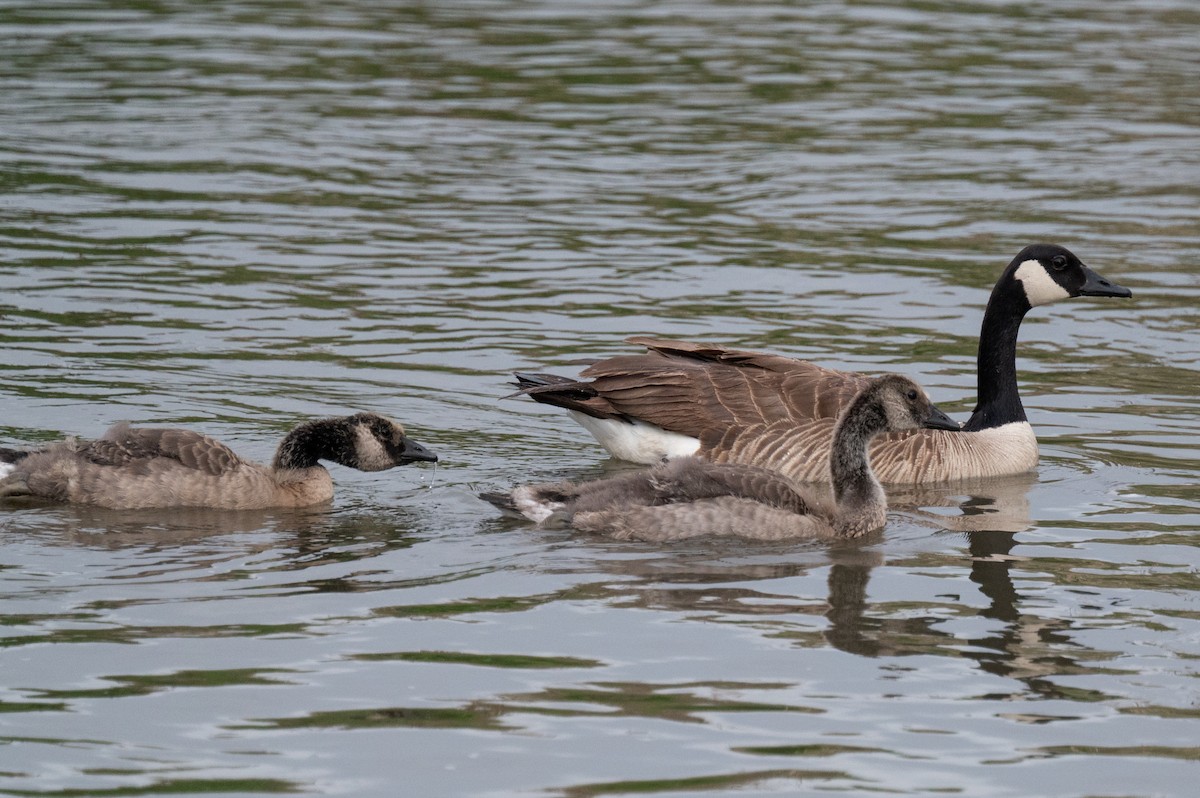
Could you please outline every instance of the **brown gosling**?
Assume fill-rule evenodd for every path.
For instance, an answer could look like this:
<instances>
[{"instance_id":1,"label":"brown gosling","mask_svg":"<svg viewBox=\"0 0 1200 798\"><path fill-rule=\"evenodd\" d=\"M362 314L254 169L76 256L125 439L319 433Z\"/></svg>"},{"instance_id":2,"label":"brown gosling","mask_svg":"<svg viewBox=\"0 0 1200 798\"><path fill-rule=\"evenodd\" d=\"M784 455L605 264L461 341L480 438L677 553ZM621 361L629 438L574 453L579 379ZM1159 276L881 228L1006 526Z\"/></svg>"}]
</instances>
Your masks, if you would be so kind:
<instances>
[{"instance_id":1,"label":"brown gosling","mask_svg":"<svg viewBox=\"0 0 1200 798\"><path fill-rule=\"evenodd\" d=\"M330 501L333 495L333 478L318 461L327 460L363 471L379 471L418 461L436 462L438 456L406 437L403 426L377 413L360 413L349 416L314 420L300 424L284 437L270 466L245 460L219 441L191 430L168 428L136 428L123 421L110 428L103 437L90 441L67 439L30 452L0 448L0 498L31 497L124 510L187 507L237 510L308 506Z\"/></svg>"}]
</instances>

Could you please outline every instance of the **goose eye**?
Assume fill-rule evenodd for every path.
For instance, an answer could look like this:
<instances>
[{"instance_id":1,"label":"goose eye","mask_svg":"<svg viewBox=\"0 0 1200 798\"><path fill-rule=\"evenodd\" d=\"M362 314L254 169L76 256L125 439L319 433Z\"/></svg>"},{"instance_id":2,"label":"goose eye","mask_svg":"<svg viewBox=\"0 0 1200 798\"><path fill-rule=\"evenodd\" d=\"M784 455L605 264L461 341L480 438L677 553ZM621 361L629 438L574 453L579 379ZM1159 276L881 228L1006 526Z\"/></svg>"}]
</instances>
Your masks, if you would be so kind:
<instances>
[{"instance_id":1,"label":"goose eye","mask_svg":"<svg viewBox=\"0 0 1200 798\"><path fill-rule=\"evenodd\" d=\"M918 394L915 389L911 389L907 392L907 396L910 401L914 401L918 398Z\"/></svg>"},{"instance_id":2,"label":"goose eye","mask_svg":"<svg viewBox=\"0 0 1200 798\"><path fill-rule=\"evenodd\" d=\"M1059 254L1054 256L1051 260L1051 266L1056 271L1061 271L1066 268L1067 264L1068 264L1067 259L1064 255Z\"/></svg>"}]
</instances>

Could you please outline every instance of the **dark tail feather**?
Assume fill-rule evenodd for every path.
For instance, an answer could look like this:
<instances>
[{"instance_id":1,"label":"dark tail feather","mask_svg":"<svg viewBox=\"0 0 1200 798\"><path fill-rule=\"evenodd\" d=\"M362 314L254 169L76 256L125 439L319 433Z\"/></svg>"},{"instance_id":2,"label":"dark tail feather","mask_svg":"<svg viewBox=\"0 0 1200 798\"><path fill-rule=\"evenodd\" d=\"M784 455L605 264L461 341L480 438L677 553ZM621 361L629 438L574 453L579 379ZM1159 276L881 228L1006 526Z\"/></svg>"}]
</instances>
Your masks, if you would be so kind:
<instances>
[{"instance_id":1,"label":"dark tail feather","mask_svg":"<svg viewBox=\"0 0 1200 798\"><path fill-rule=\"evenodd\" d=\"M540 392L558 391L563 390L571 391L578 383L573 379L552 374L519 372L513 372L517 382L510 383L517 387L517 391L503 398L511 398L526 395L530 395L534 397Z\"/></svg>"},{"instance_id":2,"label":"dark tail feather","mask_svg":"<svg viewBox=\"0 0 1200 798\"><path fill-rule=\"evenodd\" d=\"M478 494L479 498L491 504L507 516L524 518L517 508L509 492L492 492L482 492Z\"/></svg>"},{"instance_id":3,"label":"dark tail feather","mask_svg":"<svg viewBox=\"0 0 1200 798\"><path fill-rule=\"evenodd\" d=\"M13 464L19 462L31 453L25 450L18 450L0 447L0 462Z\"/></svg>"},{"instance_id":4,"label":"dark tail feather","mask_svg":"<svg viewBox=\"0 0 1200 798\"><path fill-rule=\"evenodd\" d=\"M541 386L570 384L576 381L572 379L558 375L543 373L513 372L518 382L515 384L522 388L529 388Z\"/></svg>"},{"instance_id":5,"label":"dark tail feather","mask_svg":"<svg viewBox=\"0 0 1200 798\"><path fill-rule=\"evenodd\" d=\"M519 396L528 396L537 402L576 411L602 419L625 419L589 383L550 374L514 373L517 379L516 385L519 390L503 398L511 398Z\"/></svg>"}]
</instances>

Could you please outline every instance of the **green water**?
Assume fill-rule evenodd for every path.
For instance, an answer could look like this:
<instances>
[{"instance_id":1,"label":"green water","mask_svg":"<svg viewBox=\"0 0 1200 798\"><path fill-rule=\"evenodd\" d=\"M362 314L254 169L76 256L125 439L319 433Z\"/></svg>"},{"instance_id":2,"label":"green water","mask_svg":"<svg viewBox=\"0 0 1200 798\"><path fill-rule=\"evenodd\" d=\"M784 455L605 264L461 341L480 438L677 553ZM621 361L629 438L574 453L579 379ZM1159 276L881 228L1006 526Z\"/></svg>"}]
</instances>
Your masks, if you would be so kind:
<instances>
[{"instance_id":1,"label":"green water","mask_svg":"<svg viewBox=\"0 0 1200 798\"><path fill-rule=\"evenodd\" d=\"M296 420L366 408L396 416L443 460L372 475L337 468L334 505L295 513L119 513L30 503L0 507L0 793L15 795L297 794L539 796L814 794L1191 795L1200 755L1198 548L1200 153L1200 11L1185 1L968 3L476 2L370 4L345 2L0 5L0 446L98 433L117 420L194 426L261 460ZM808 356L831 366L912 374L959 419L973 407L978 326L992 281L1025 243L1054 240L1136 294L1132 301L1083 299L1033 311L1022 326L1019 367L1023 400L1043 446L1034 476L898 493L886 531L862 544L770 547L700 541L667 550L538 531L500 520L478 491L620 469L565 415L506 395L513 367L575 372L583 359L634 351L622 338L645 332Z\"/></svg>"}]
</instances>

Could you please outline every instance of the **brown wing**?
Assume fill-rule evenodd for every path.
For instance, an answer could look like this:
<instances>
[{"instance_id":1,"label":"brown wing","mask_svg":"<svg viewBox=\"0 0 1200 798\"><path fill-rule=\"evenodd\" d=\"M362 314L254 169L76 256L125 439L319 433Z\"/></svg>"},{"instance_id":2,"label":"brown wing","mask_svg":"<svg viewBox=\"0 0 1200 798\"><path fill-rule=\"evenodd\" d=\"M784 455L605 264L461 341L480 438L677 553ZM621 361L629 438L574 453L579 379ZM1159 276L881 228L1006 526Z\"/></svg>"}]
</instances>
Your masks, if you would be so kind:
<instances>
[{"instance_id":1,"label":"brown wing","mask_svg":"<svg viewBox=\"0 0 1200 798\"><path fill-rule=\"evenodd\" d=\"M779 473L796 482L827 482L831 479L829 460L836 420L818 419L800 424L784 422L711 432L701 437L700 455L714 462L750 464ZM954 478L956 472L970 473L969 450L972 439L969 434L937 430L911 430L880 435L872 443L870 449L872 470L881 481L887 483L907 483Z\"/></svg>"},{"instance_id":2,"label":"brown wing","mask_svg":"<svg viewBox=\"0 0 1200 798\"><path fill-rule=\"evenodd\" d=\"M110 466L124 466L161 458L173 460L188 468L211 475L221 475L237 468L243 462L231 449L212 438L187 430L164 428L134 428L125 423L119 423L106 432L104 437L91 442L80 449L80 454L93 463Z\"/></svg>"},{"instance_id":3,"label":"brown wing","mask_svg":"<svg viewBox=\"0 0 1200 798\"><path fill-rule=\"evenodd\" d=\"M768 424L757 424L746 427L712 430L701 436L699 455L714 462L750 464L782 474L793 480L804 483L829 481L829 457L836 420L830 417L799 422L783 420Z\"/></svg>"},{"instance_id":4,"label":"brown wing","mask_svg":"<svg viewBox=\"0 0 1200 798\"><path fill-rule=\"evenodd\" d=\"M740 498L755 501L774 508L801 515L811 513L818 509L806 496L798 492L793 482L782 474L756 466L737 463L714 463L694 458L686 458L668 464L654 471L651 481L661 496L654 504L689 502L726 497Z\"/></svg>"},{"instance_id":5,"label":"brown wing","mask_svg":"<svg viewBox=\"0 0 1200 798\"><path fill-rule=\"evenodd\" d=\"M864 375L823 368L809 362L769 354L707 345L634 336L627 341L649 348L646 354L619 356L600 361L584 370L580 381L547 378L544 384L525 387L525 392L538 401L574 409L602 418L622 417L642 420L672 431L698 437L707 431L786 420L795 422L834 417L869 381Z\"/></svg>"},{"instance_id":6,"label":"brown wing","mask_svg":"<svg viewBox=\"0 0 1200 798\"><path fill-rule=\"evenodd\" d=\"M912 484L992 477L1021 473L1034 469L1038 460L1037 444L1031 428L1025 425L1007 432L961 432L933 429L910 430L881 434L872 441L870 448L871 467L877 478L886 484ZM701 436L700 456L717 463L745 463L772 470L800 483L830 481L829 457L836 420L817 419L797 424L786 422L710 431ZM1007 439L997 439L1002 433Z\"/></svg>"}]
</instances>

